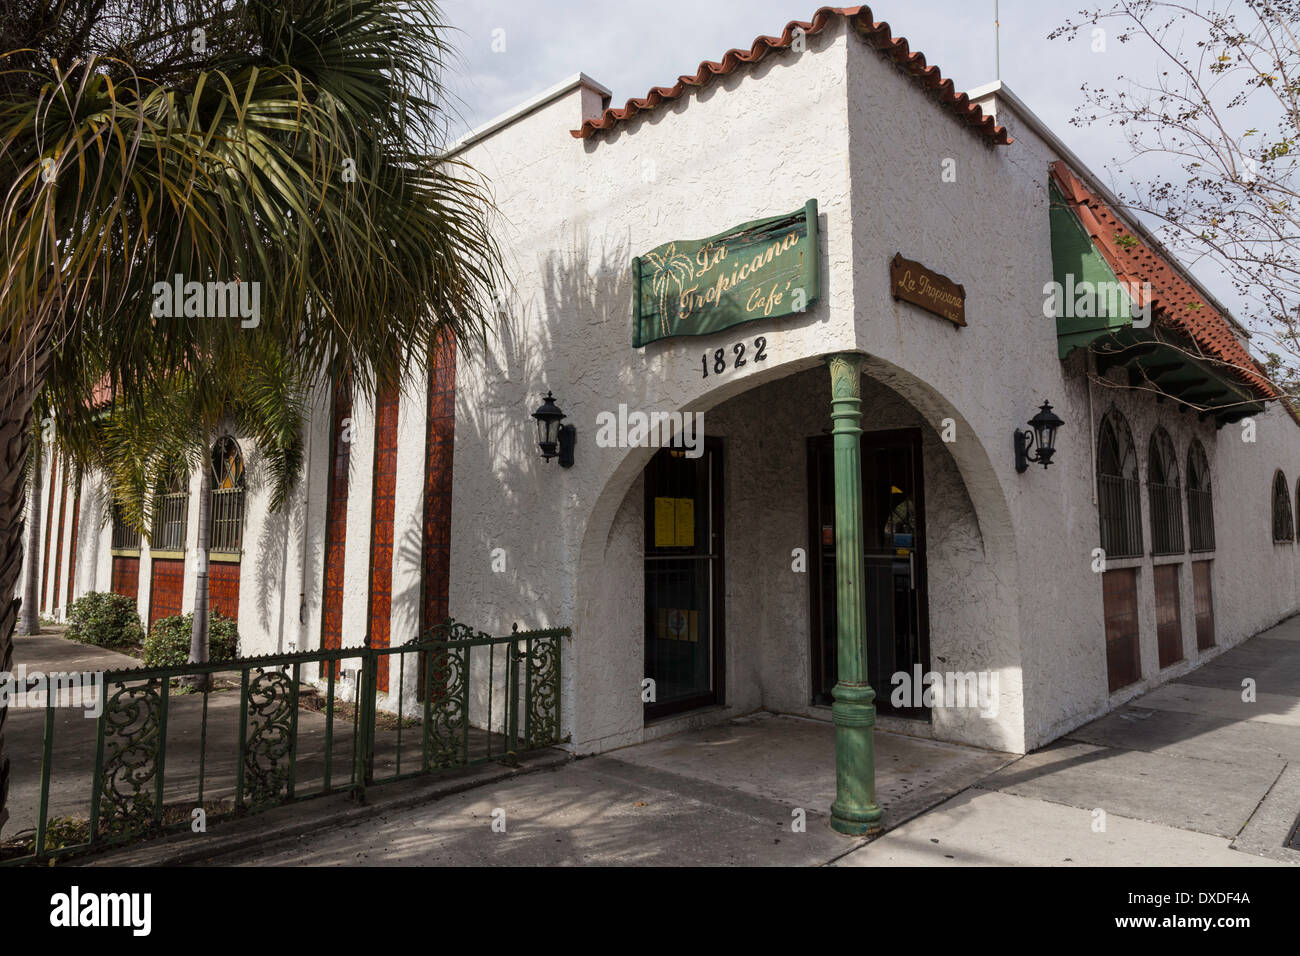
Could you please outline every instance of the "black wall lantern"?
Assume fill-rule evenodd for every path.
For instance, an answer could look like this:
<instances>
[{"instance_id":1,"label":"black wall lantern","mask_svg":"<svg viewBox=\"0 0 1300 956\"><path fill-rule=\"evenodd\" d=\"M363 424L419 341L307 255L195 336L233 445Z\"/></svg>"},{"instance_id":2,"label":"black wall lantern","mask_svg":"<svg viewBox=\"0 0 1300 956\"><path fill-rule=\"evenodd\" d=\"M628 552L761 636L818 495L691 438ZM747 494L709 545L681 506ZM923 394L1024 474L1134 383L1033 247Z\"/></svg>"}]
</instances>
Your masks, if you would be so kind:
<instances>
[{"instance_id":1,"label":"black wall lantern","mask_svg":"<svg viewBox=\"0 0 1300 956\"><path fill-rule=\"evenodd\" d=\"M543 459L548 462L553 458L558 456L560 466L567 468L574 464L574 448L576 437L576 428L572 425L561 425L562 420L566 417L556 403L549 389L542 404L532 415L536 422L538 443Z\"/></svg>"},{"instance_id":2,"label":"black wall lantern","mask_svg":"<svg viewBox=\"0 0 1300 956\"><path fill-rule=\"evenodd\" d=\"M1031 462L1041 463L1045 469L1050 463L1055 451L1055 437L1057 429L1065 423L1053 412L1050 403L1044 402L1038 412L1028 422L1032 430L1015 429L1014 434L1015 464L1017 472L1022 473L1027 470ZM1030 454L1030 447L1036 447L1034 454Z\"/></svg>"}]
</instances>

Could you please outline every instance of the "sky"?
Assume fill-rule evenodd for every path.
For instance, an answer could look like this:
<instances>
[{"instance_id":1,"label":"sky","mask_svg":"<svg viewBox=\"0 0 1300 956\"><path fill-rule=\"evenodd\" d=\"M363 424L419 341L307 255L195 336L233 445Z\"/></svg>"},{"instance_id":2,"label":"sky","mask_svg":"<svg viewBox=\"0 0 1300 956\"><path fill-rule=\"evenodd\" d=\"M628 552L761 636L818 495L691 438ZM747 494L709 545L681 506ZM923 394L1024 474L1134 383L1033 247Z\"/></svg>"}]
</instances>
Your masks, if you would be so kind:
<instances>
[{"instance_id":1,"label":"sky","mask_svg":"<svg viewBox=\"0 0 1300 956\"><path fill-rule=\"evenodd\" d=\"M681 74L695 73L701 60L719 60L726 49L748 46L758 34L777 35L790 20L809 21L817 7L811 0L653 0L636 4L622 0L443 0L441 7L457 57L446 80L459 108L461 122L452 129L453 136L474 128L580 71L613 90L613 105L621 107L628 98L644 96L652 86L671 86ZM1083 102L1083 84L1121 89L1120 76L1150 79L1156 67L1133 46L1113 42L1094 43L1091 33L1073 41L1047 39L1052 30L1078 15L1082 0L1000 0L995 36L995 0L892 0L871 7L874 19L889 22L894 36L904 36L963 91L1001 78L1084 162L1099 179L1120 193L1132 169L1121 130L1106 125L1072 126L1071 119ZM1246 310L1224 278L1208 263L1194 268L1198 277L1238 316Z\"/></svg>"},{"instance_id":2,"label":"sky","mask_svg":"<svg viewBox=\"0 0 1300 956\"><path fill-rule=\"evenodd\" d=\"M477 126L581 70L613 91L614 106L644 95L653 86L671 86L683 73L694 73L703 59L718 60L728 48L747 47L758 34L777 35L790 20L809 20L817 7L812 0L659 0L635 4L622 0L443 0L441 7L458 55L448 80L463 117L458 133ZM1081 84L1108 80L1141 64L1117 43L1096 54L1085 40L1048 40L1046 35L1084 6L1077 0L1001 0L999 44L995 45L994 0L898 0L872 7L875 19L889 22L895 36L904 36L962 90L971 89L996 79L995 49L1001 45L1001 79L1095 170L1125 146L1116 130L1080 130L1068 126L1073 110L1082 103Z\"/></svg>"}]
</instances>

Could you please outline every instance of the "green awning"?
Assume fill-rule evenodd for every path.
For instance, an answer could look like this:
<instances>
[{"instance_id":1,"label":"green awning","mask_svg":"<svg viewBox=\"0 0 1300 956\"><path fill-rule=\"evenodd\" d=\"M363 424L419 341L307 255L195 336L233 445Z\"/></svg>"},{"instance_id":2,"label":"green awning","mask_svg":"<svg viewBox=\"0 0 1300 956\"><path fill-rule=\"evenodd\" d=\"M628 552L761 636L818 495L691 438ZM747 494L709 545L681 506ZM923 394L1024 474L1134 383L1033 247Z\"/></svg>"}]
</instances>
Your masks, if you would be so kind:
<instances>
[{"instance_id":1,"label":"green awning","mask_svg":"<svg viewBox=\"0 0 1300 956\"><path fill-rule=\"evenodd\" d=\"M1053 181L1050 185L1050 218L1059 358L1064 359L1077 348L1088 348L1096 354L1096 368L1100 375L1119 367L1126 370L1130 387L1156 390L1160 401L1167 397L1177 399L1180 412L1193 405L1202 419L1213 417L1219 426L1262 412L1266 406L1253 391L1211 360L1197 359L1195 344L1166 329L1157 329L1153 321L1145 327L1134 327L1134 303Z\"/></svg>"},{"instance_id":2,"label":"green awning","mask_svg":"<svg viewBox=\"0 0 1300 956\"><path fill-rule=\"evenodd\" d=\"M1087 346L1100 337L1132 326L1133 303L1058 188L1054 182L1050 184L1050 224L1054 279L1057 285L1057 303L1056 316L1059 358L1063 359L1076 348ZM1098 288L1114 290L1114 294L1096 294Z\"/></svg>"}]
</instances>

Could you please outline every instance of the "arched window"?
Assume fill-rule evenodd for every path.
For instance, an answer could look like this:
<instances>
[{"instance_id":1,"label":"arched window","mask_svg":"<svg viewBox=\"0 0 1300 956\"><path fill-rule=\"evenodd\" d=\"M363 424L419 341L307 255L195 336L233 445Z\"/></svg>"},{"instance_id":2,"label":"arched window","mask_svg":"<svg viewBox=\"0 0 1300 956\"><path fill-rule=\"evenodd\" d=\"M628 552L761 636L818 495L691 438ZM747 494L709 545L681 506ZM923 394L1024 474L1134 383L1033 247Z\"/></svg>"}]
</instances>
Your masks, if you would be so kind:
<instances>
[{"instance_id":1,"label":"arched window","mask_svg":"<svg viewBox=\"0 0 1300 956\"><path fill-rule=\"evenodd\" d=\"M1215 540L1210 471L1205 451L1199 440L1194 439L1188 449L1187 466L1188 481L1187 485L1188 521L1190 532L1190 545L1193 552L1210 551L1215 549Z\"/></svg>"},{"instance_id":2,"label":"arched window","mask_svg":"<svg viewBox=\"0 0 1300 956\"><path fill-rule=\"evenodd\" d=\"M210 551L218 553L237 553L241 552L245 499L244 460L238 443L229 435L218 438L212 449L212 486Z\"/></svg>"},{"instance_id":3,"label":"arched window","mask_svg":"<svg viewBox=\"0 0 1300 956\"><path fill-rule=\"evenodd\" d=\"M1123 416L1113 408L1103 418L1099 432L1097 474L1101 546L1109 558L1140 557L1142 549L1142 537L1140 517L1140 487L1136 454L1130 430Z\"/></svg>"},{"instance_id":4,"label":"arched window","mask_svg":"<svg viewBox=\"0 0 1300 956\"><path fill-rule=\"evenodd\" d=\"M1172 441L1164 428L1158 426L1152 433L1149 445L1148 468L1148 494L1152 539L1152 553L1156 555L1180 554L1185 550L1182 518L1181 495L1177 458Z\"/></svg>"},{"instance_id":5,"label":"arched window","mask_svg":"<svg viewBox=\"0 0 1300 956\"><path fill-rule=\"evenodd\" d=\"M178 463L167 472L167 476L158 485L151 543L151 548L156 551L183 551L186 546L188 503L188 475L183 467Z\"/></svg>"},{"instance_id":6,"label":"arched window","mask_svg":"<svg viewBox=\"0 0 1300 956\"><path fill-rule=\"evenodd\" d=\"M1273 486L1272 520L1273 532L1274 543L1291 542L1295 539L1288 484L1283 473L1280 469L1276 471Z\"/></svg>"}]
</instances>

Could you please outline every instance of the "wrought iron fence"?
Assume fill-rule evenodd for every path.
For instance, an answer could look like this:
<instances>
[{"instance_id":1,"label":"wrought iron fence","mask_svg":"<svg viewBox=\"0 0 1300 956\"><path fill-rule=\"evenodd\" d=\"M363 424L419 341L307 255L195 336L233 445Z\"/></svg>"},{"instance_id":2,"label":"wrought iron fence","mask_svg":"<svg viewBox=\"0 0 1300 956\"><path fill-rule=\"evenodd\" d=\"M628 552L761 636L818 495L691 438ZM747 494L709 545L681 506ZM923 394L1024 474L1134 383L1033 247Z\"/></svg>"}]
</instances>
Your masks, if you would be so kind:
<instances>
[{"instance_id":1,"label":"wrought iron fence","mask_svg":"<svg viewBox=\"0 0 1300 956\"><path fill-rule=\"evenodd\" d=\"M1098 476L1099 509L1101 545L1107 556L1117 558L1141 556L1142 546L1140 511L1140 487L1137 479L1102 474Z\"/></svg>"},{"instance_id":2,"label":"wrought iron fence","mask_svg":"<svg viewBox=\"0 0 1300 956\"><path fill-rule=\"evenodd\" d=\"M1195 552L1210 551L1215 550L1215 538L1212 499L1212 491L1193 488L1188 489L1188 518L1190 530L1190 540L1191 550Z\"/></svg>"},{"instance_id":3,"label":"wrought iron fence","mask_svg":"<svg viewBox=\"0 0 1300 956\"><path fill-rule=\"evenodd\" d=\"M1155 555L1179 554L1184 552L1184 538L1182 521L1181 490L1179 485L1149 482L1148 486L1152 531L1152 550Z\"/></svg>"},{"instance_id":4,"label":"wrought iron fence","mask_svg":"<svg viewBox=\"0 0 1300 956\"><path fill-rule=\"evenodd\" d=\"M239 553L242 547L242 533L245 505L245 496L243 487L225 489L216 488L212 492L210 542L210 551L220 553Z\"/></svg>"},{"instance_id":5,"label":"wrought iron fence","mask_svg":"<svg viewBox=\"0 0 1300 956\"><path fill-rule=\"evenodd\" d=\"M556 628L490 636L450 620L405 644L386 648L353 647L162 668L144 667L104 673L99 692L100 715L92 728L81 731L93 753L93 770L85 777L85 760L72 760L62 776L81 773L83 779L52 786L56 734L77 733L78 720L57 722L54 695L45 700L42 762L31 852L3 862L26 863L120 844L139 837L190 828L198 809L208 821L333 793L349 793L360 802L371 785L493 761L515 762L519 754L561 743L559 708L561 643L571 630ZM52 823L65 833L71 824L80 837L53 847L49 838ZM199 693L185 693L186 683L205 674L213 685ZM69 794L84 793L83 818L70 815Z\"/></svg>"},{"instance_id":6,"label":"wrought iron fence","mask_svg":"<svg viewBox=\"0 0 1300 956\"><path fill-rule=\"evenodd\" d=\"M188 491L160 494L150 543L153 550L168 551L180 551L185 549L188 505Z\"/></svg>"}]
</instances>

